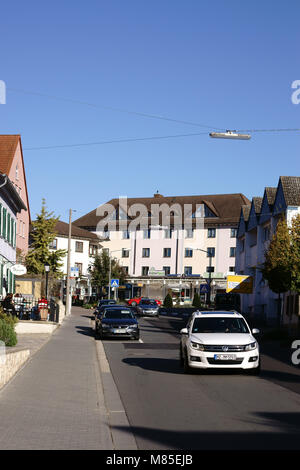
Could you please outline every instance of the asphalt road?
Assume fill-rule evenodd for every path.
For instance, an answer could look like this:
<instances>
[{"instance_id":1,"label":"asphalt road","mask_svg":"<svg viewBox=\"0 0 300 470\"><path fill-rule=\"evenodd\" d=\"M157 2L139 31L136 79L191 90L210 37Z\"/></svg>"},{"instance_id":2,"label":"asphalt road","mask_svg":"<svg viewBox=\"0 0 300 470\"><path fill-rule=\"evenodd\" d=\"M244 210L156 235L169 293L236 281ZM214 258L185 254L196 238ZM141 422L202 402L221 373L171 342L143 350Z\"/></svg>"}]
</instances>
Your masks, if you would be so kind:
<instances>
[{"instance_id":1,"label":"asphalt road","mask_svg":"<svg viewBox=\"0 0 300 470\"><path fill-rule=\"evenodd\" d=\"M178 355L179 336L176 331L185 325L176 318L161 317L157 319L140 319L141 341L104 340L103 342L108 361L139 449L180 449L184 450L209 449L300 449L300 370L268 356L262 356L262 373L260 377L249 376L242 372L230 371L184 374L179 364ZM127 428L118 427L125 433Z\"/></svg>"}]
</instances>

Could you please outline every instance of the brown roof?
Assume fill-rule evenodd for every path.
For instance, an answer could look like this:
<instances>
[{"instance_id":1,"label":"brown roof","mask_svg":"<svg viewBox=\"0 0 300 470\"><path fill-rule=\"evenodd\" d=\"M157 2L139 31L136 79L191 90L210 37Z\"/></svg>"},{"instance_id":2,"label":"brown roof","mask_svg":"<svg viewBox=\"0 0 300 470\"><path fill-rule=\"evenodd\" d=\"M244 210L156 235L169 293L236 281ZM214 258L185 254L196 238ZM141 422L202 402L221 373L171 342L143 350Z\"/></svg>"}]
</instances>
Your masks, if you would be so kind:
<instances>
[{"instance_id":1,"label":"brown roof","mask_svg":"<svg viewBox=\"0 0 300 470\"><path fill-rule=\"evenodd\" d=\"M292 176L282 176L281 175L280 180L282 184L285 201L287 205L296 206L300 206L300 177Z\"/></svg>"},{"instance_id":2,"label":"brown roof","mask_svg":"<svg viewBox=\"0 0 300 470\"><path fill-rule=\"evenodd\" d=\"M13 160L18 143L20 139L20 135L0 135L0 172L4 174L8 174L10 170Z\"/></svg>"},{"instance_id":3,"label":"brown roof","mask_svg":"<svg viewBox=\"0 0 300 470\"><path fill-rule=\"evenodd\" d=\"M77 238L88 239L94 241L100 241L100 240L97 235L93 233L83 229L77 227L72 224L71 231L72 238ZM56 224L55 229L56 233L61 236L68 237L69 233L69 224L66 223L59 220Z\"/></svg>"},{"instance_id":4,"label":"brown roof","mask_svg":"<svg viewBox=\"0 0 300 470\"><path fill-rule=\"evenodd\" d=\"M243 214L244 220L247 221L248 221L250 213L251 205L244 205L241 207Z\"/></svg>"},{"instance_id":5,"label":"brown roof","mask_svg":"<svg viewBox=\"0 0 300 470\"><path fill-rule=\"evenodd\" d=\"M273 206L274 202L275 202L275 198L277 190L277 187L266 187L265 190L267 199L269 206Z\"/></svg>"},{"instance_id":6,"label":"brown roof","mask_svg":"<svg viewBox=\"0 0 300 470\"><path fill-rule=\"evenodd\" d=\"M151 204L166 204L171 207L174 204L179 204L182 209L182 213L184 214L183 206L189 203L192 207L192 214L196 209L196 205L205 204L216 217L211 217L208 219L212 222L221 223L238 223L241 206L246 204L250 204L250 202L242 193L237 193L235 194L231 194L183 196L174 196L170 197L158 196L146 198L128 198L127 201L128 208L134 204L142 204L151 212ZM96 215L97 209L94 210L74 221L74 224L81 227L89 228L89 230L96 228L97 224L104 217ZM112 199L106 203L111 205L115 208L117 208L119 204L119 199Z\"/></svg>"},{"instance_id":7,"label":"brown roof","mask_svg":"<svg viewBox=\"0 0 300 470\"><path fill-rule=\"evenodd\" d=\"M262 197L253 197L252 199L256 215L260 213L263 199Z\"/></svg>"}]
</instances>

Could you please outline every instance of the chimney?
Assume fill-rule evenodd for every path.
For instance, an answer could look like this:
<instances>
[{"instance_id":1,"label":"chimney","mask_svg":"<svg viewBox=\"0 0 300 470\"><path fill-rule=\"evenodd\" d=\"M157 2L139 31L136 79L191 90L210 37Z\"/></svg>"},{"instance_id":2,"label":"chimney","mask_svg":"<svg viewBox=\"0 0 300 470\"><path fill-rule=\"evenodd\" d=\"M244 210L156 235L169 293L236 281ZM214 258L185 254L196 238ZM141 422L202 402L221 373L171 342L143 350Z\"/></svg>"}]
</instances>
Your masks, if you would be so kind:
<instances>
[{"instance_id":1,"label":"chimney","mask_svg":"<svg viewBox=\"0 0 300 470\"><path fill-rule=\"evenodd\" d=\"M154 198L158 198L163 197L163 195L159 194L158 190L154 195Z\"/></svg>"}]
</instances>

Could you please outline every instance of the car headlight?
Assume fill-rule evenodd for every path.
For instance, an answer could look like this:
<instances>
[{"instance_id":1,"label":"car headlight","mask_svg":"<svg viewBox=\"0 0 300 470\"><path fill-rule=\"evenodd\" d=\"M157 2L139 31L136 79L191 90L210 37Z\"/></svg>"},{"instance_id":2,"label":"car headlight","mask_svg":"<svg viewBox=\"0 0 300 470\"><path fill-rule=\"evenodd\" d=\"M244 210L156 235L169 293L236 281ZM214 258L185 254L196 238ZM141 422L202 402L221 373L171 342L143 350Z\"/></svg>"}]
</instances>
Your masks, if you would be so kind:
<instances>
[{"instance_id":1,"label":"car headlight","mask_svg":"<svg viewBox=\"0 0 300 470\"><path fill-rule=\"evenodd\" d=\"M248 351L253 350L257 348L257 342L252 342L254 343L251 343L245 346L245 351Z\"/></svg>"},{"instance_id":2,"label":"car headlight","mask_svg":"<svg viewBox=\"0 0 300 470\"><path fill-rule=\"evenodd\" d=\"M111 326L112 325L106 324L102 324L102 328L105 329L109 329Z\"/></svg>"},{"instance_id":3,"label":"car headlight","mask_svg":"<svg viewBox=\"0 0 300 470\"><path fill-rule=\"evenodd\" d=\"M127 328L131 329L135 329L139 326L135 324L136 325L131 325Z\"/></svg>"},{"instance_id":4,"label":"car headlight","mask_svg":"<svg viewBox=\"0 0 300 470\"><path fill-rule=\"evenodd\" d=\"M199 343L192 342L190 343L192 348L197 350L204 351L204 345Z\"/></svg>"}]
</instances>

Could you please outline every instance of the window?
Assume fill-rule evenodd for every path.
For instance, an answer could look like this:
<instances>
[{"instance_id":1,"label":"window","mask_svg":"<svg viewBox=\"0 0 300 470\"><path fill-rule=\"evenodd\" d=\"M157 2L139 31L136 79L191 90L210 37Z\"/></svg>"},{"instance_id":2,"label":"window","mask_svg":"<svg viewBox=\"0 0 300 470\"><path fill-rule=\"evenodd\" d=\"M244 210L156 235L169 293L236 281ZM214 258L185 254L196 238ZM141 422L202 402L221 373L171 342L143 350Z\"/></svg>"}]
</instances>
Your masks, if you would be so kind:
<instances>
[{"instance_id":1,"label":"window","mask_svg":"<svg viewBox=\"0 0 300 470\"><path fill-rule=\"evenodd\" d=\"M107 230L106 229L103 233L104 240L105 239L109 239L110 237L110 232Z\"/></svg>"},{"instance_id":2,"label":"window","mask_svg":"<svg viewBox=\"0 0 300 470\"><path fill-rule=\"evenodd\" d=\"M98 251L97 245L89 245L89 254L90 256L94 256L97 255L97 251Z\"/></svg>"},{"instance_id":3,"label":"window","mask_svg":"<svg viewBox=\"0 0 300 470\"><path fill-rule=\"evenodd\" d=\"M147 266L142 266L142 276L147 276L149 271L149 267Z\"/></svg>"},{"instance_id":4,"label":"window","mask_svg":"<svg viewBox=\"0 0 300 470\"><path fill-rule=\"evenodd\" d=\"M263 232L263 237L264 241L268 241L270 238L270 227L268 226L266 227L264 227Z\"/></svg>"},{"instance_id":5,"label":"window","mask_svg":"<svg viewBox=\"0 0 300 470\"><path fill-rule=\"evenodd\" d=\"M237 236L237 228L231 228L231 233L230 237L232 238L236 238Z\"/></svg>"},{"instance_id":6,"label":"window","mask_svg":"<svg viewBox=\"0 0 300 470\"><path fill-rule=\"evenodd\" d=\"M188 276L192 275L192 267L190 266L185 266L184 269L184 273L187 277Z\"/></svg>"},{"instance_id":7,"label":"window","mask_svg":"<svg viewBox=\"0 0 300 470\"><path fill-rule=\"evenodd\" d=\"M165 232L165 238L167 239L171 239L172 237L173 230L171 227L170 229L166 229Z\"/></svg>"},{"instance_id":8,"label":"window","mask_svg":"<svg viewBox=\"0 0 300 470\"><path fill-rule=\"evenodd\" d=\"M125 274L128 275L129 271L129 267L127 266L122 266L122 269Z\"/></svg>"},{"instance_id":9,"label":"window","mask_svg":"<svg viewBox=\"0 0 300 470\"><path fill-rule=\"evenodd\" d=\"M75 252L79 252L82 253L83 251L83 242L80 242L76 241L75 244Z\"/></svg>"},{"instance_id":10,"label":"window","mask_svg":"<svg viewBox=\"0 0 300 470\"><path fill-rule=\"evenodd\" d=\"M150 248L143 248L142 253L142 257L146 257L146 258L150 257Z\"/></svg>"},{"instance_id":11,"label":"window","mask_svg":"<svg viewBox=\"0 0 300 470\"><path fill-rule=\"evenodd\" d=\"M82 274L82 263L79 263L75 262L75 267L77 267L79 272L79 276L83 275Z\"/></svg>"},{"instance_id":12,"label":"window","mask_svg":"<svg viewBox=\"0 0 300 470\"><path fill-rule=\"evenodd\" d=\"M230 247L230 257L235 257L236 253L236 248L234 247Z\"/></svg>"},{"instance_id":13,"label":"window","mask_svg":"<svg viewBox=\"0 0 300 470\"><path fill-rule=\"evenodd\" d=\"M193 238L194 236L194 229L190 228L191 229L186 229L186 234L185 238Z\"/></svg>"},{"instance_id":14,"label":"window","mask_svg":"<svg viewBox=\"0 0 300 470\"><path fill-rule=\"evenodd\" d=\"M245 248L245 240L243 240L245 239L241 240L240 245L240 252L243 252Z\"/></svg>"},{"instance_id":15,"label":"window","mask_svg":"<svg viewBox=\"0 0 300 470\"><path fill-rule=\"evenodd\" d=\"M168 258L171 257L171 248L164 248L163 252L163 256L164 258Z\"/></svg>"},{"instance_id":16,"label":"window","mask_svg":"<svg viewBox=\"0 0 300 470\"><path fill-rule=\"evenodd\" d=\"M193 256L193 250L191 249L186 248L185 251L185 257L188 258L192 258Z\"/></svg>"},{"instance_id":17,"label":"window","mask_svg":"<svg viewBox=\"0 0 300 470\"><path fill-rule=\"evenodd\" d=\"M235 266L230 266L229 268L229 272L235 272Z\"/></svg>"},{"instance_id":18,"label":"window","mask_svg":"<svg viewBox=\"0 0 300 470\"><path fill-rule=\"evenodd\" d=\"M164 266L163 269L165 273L166 277L168 275L170 275L170 266Z\"/></svg>"},{"instance_id":19,"label":"window","mask_svg":"<svg viewBox=\"0 0 300 470\"><path fill-rule=\"evenodd\" d=\"M151 237L151 229L146 229L148 230L144 230L144 239L150 239Z\"/></svg>"},{"instance_id":20,"label":"window","mask_svg":"<svg viewBox=\"0 0 300 470\"><path fill-rule=\"evenodd\" d=\"M209 266L206 268L206 272L209 273L213 273L214 271L214 267L213 266Z\"/></svg>"},{"instance_id":21,"label":"window","mask_svg":"<svg viewBox=\"0 0 300 470\"><path fill-rule=\"evenodd\" d=\"M109 255L109 248L104 248L102 249L103 253L104 253L108 255Z\"/></svg>"},{"instance_id":22,"label":"window","mask_svg":"<svg viewBox=\"0 0 300 470\"><path fill-rule=\"evenodd\" d=\"M129 256L129 250L127 249L122 249L122 258L128 258Z\"/></svg>"},{"instance_id":23,"label":"window","mask_svg":"<svg viewBox=\"0 0 300 470\"><path fill-rule=\"evenodd\" d=\"M18 165L17 163L16 168L15 175L17 181L19 178L19 172Z\"/></svg>"},{"instance_id":24,"label":"window","mask_svg":"<svg viewBox=\"0 0 300 470\"><path fill-rule=\"evenodd\" d=\"M54 239L51 243L50 241L49 248L50 249L56 250L57 248L57 239Z\"/></svg>"},{"instance_id":25,"label":"window","mask_svg":"<svg viewBox=\"0 0 300 470\"><path fill-rule=\"evenodd\" d=\"M130 234L128 230L124 231L123 232L123 239L130 239Z\"/></svg>"},{"instance_id":26,"label":"window","mask_svg":"<svg viewBox=\"0 0 300 470\"><path fill-rule=\"evenodd\" d=\"M215 257L215 249L214 247L211 247L207 248L207 257Z\"/></svg>"},{"instance_id":27,"label":"window","mask_svg":"<svg viewBox=\"0 0 300 470\"><path fill-rule=\"evenodd\" d=\"M207 237L210 238L215 238L216 236L216 229L214 228L208 228Z\"/></svg>"}]
</instances>

